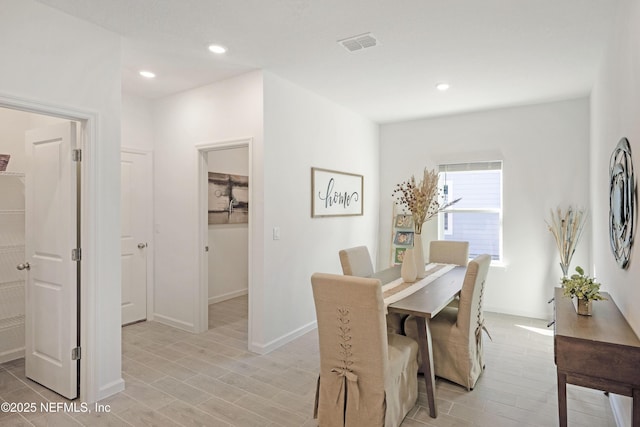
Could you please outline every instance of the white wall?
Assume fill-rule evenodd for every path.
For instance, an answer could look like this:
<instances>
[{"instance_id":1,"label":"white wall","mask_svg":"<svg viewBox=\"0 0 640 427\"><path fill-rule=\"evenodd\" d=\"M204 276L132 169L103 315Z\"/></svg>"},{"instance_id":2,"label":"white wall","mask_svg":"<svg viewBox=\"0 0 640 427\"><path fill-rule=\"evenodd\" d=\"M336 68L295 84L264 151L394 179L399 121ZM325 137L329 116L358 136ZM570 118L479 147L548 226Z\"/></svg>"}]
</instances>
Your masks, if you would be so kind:
<instances>
[{"instance_id":1,"label":"white wall","mask_svg":"<svg viewBox=\"0 0 640 427\"><path fill-rule=\"evenodd\" d=\"M631 147L637 187L640 170L640 81L637 77L640 73L640 0L623 0L614 32L607 47L597 79L591 95L591 205L593 224L593 264L604 290L608 291L637 335L640 335L640 311L637 306L640 299L640 259L638 255L637 218L634 231L636 236L628 268L624 270L618 267L610 248L608 223L609 213L609 165L610 157L619 140L624 136L628 139ZM619 426L631 426L631 399L612 395L611 400ZM636 216L638 204L636 199Z\"/></svg>"},{"instance_id":2,"label":"white wall","mask_svg":"<svg viewBox=\"0 0 640 427\"><path fill-rule=\"evenodd\" d=\"M377 125L312 93L268 73L253 72L238 77L162 99L154 107L155 139L156 283L156 319L188 330L192 330L196 321L193 308L198 292L196 257L198 236L193 224L197 217L196 144L251 137L251 209L250 320L250 349L259 352L269 351L315 326L315 313L310 285L310 276L314 271L341 272L337 252L344 247L366 244L376 253L378 218L378 136ZM359 217L311 219L310 170L313 166L359 173L365 175L365 216ZM272 229L275 225L281 228L281 240L272 241Z\"/></svg>"},{"instance_id":3,"label":"white wall","mask_svg":"<svg viewBox=\"0 0 640 427\"><path fill-rule=\"evenodd\" d=\"M248 224L209 224L208 233L209 251L208 255L209 303L220 302L247 293L249 272L248 257ZM245 176L249 176L248 163L248 148L242 147L208 152L208 166L210 172L226 173Z\"/></svg>"},{"instance_id":4,"label":"white wall","mask_svg":"<svg viewBox=\"0 0 640 427\"><path fill-rule=\"evenodd\" d=\"M153 120L152 101L146 99L138 96L127 93L122 93L121 134L122 147L147 151L153 151L153 143L154 125Z\"/></svg>"},{"instance_id":5,"label":"white wall","mask_svg":"<svg viewBox=\"0 0 640 427\"><path fill-rule=\"evenodd\" d=\"M198 181L197 144L248 138L253 138L253 169L249 174L257 184L252 186L256 218L252 243L257 248L262 248L261 220L261 152L263 132L262 73L252 72L234 78L181 93L156 101L153 108L153 115L155 126L154 157L155 233L155 319L189 331L197 328L197 313L194 309L199 294L198 269L197 261L199 254L197 230L198 214ZM261 275L256 275L259 284Z\"/></svg>"},{"instance_id":6,"label":"white wall","mask_svg":"<svg viewBox=\"0 0 640 427\"><path fill-rule=\"evenodd\" d=\"M588 180L589 148L589 106L587 98L552 103L501 109L460 115L381 125L380 206L380 260L386 260L389 252L393 186L414 174L419 175L424 167L433 168L442 163L448 163L493 160L503 160L503 242L504 266L492 266L490 270L484 310L541 318L550 317L551 308L547 303L559 281L561 274L559 259L552 236L545 224L551 208L570 204L587 207L589 200ZM589 232L587 228L571 265L589 267Z\"/></svg>"},{"instance_id":7,"label":"white wall","mask_svg":"<svg viewBox=\"0 0 640 427\"><path fill-rule=\"evenodd\" d=\"M96 26L61 13L32 0L0 0L0 55L3 64L0 68L0 97L4 97L5 103L15 103L31 100L45 105L37 108L47 109L53 106L83 113L87 116L95 115L95 147L87 153L83 186L86 190L84 235L82 240L90 245L83 260L84 295L83 356L82 365L87 367L83 382L82 397L87 402L111 395L124 387L121 377L120 300L120 246L118 235L120 217L119 204L120 88L120 38ZM8 102L12 96L19 99Z\"/></svg>"},{"instance_id":8,"label":"white wall","mask_svg":"<svg viewBox=\"0 0 640 427\"><path fill-rule=\"evenodd\" d=\"M262 288L249 290L254 294L260 293L260 307L255 308L264 318L263 332L256 346L268 349L289 339L315 325L315 314L310 281L313 272L341 273L338 251L343 248L366 244L375 258L377 252L378 198L378 125L350 111L270 73L264 73L265 96L264 198L264 283ZM364 216L351 217L311 218L311 166L364 175ZM280 240L272 240L272 227L280 227Z\"/></svg>"}]
</instances>

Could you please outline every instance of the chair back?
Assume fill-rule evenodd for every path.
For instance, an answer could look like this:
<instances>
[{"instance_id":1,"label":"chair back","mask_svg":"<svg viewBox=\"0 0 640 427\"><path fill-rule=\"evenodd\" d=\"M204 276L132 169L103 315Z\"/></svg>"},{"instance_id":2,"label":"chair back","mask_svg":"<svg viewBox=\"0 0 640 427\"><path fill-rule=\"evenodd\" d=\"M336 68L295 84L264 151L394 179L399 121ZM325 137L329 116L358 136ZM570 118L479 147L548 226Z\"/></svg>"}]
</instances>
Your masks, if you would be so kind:
<instances>
[{"instance_id":1,"label":"chair back","mask_svg":"<svg viewBox=\"0 0 640 427\"><path fill-rule=\"evenodd\" d=\"M481 334L484 325L483 308L483 299L484 287L491 261L490 255L486 254L481 254L468 263L463 285L461 291L456 326L460 328L463 334L469 333L469 340L475 342L477 335Z\"/></svg>"},{"instance_id":2,"label":"chair back","mask_svg":"<svg viewBox=\"0 0 640 427\"><path fill-rule=\"evenodd\" d=\"M320 376L318 382L317 407L319 425L334 426L341 425L384 425L385 413L385 377L388 366L388 341L384 313L384 306L380 281L375 279L320 273L314 273L311 279L318 326L320 357Z\"/></svg>"},{"instance_id":3,"label":"chair back","mask_svg":"<svg viewBox=\"0 0 640 427\"><path fill-rule=\"evenodd\" d=\"M462 266L466 266L469 261L469 241L454 241L436 240L430 242L429 255L429 263L440 263L453 264Z\"/></svg>"},{"instance_id":4,"label":"chair back","mask_svg":"<svg viewBox=\"0 0 640 427\"><path fill-rule=\"evenodd\" d=\"M344 275L363 277L370 277L373 275L374 271L370 255L367 246L359 246L356 247L340 250L339 255L342 268Z\"/></svg>"}]
</instances>

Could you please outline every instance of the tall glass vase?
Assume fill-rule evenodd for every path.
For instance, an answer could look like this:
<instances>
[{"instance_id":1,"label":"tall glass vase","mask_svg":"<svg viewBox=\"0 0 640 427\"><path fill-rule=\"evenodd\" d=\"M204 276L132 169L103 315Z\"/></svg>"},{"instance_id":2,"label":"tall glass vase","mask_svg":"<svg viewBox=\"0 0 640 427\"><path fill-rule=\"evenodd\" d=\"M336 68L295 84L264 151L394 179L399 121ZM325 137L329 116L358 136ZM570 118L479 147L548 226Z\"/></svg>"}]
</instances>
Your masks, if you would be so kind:
<instances>
[{"instance_id":1,"label":"tall glass vase","mask_svg":"<svg viewBox=\"0 0 640 427\"><path fill-rule=\"evenodd\" d=\"M563 277L568 277L569 263L564 264L564 263L561 262L560 265L563 275Z\"/></svg>"},{"instance_id":2,"label":"tall glass vase","mask_svg":"<svg viewBox=\"0 0 640 427\"><path fill-rule=\"evenodd\" d=\"M421 233L415 233L414 238L414 256L416 267L417 274L417 278L420 279L426 277L425 262L423 246L422 242Z\"/></svg>"}]
</instances>

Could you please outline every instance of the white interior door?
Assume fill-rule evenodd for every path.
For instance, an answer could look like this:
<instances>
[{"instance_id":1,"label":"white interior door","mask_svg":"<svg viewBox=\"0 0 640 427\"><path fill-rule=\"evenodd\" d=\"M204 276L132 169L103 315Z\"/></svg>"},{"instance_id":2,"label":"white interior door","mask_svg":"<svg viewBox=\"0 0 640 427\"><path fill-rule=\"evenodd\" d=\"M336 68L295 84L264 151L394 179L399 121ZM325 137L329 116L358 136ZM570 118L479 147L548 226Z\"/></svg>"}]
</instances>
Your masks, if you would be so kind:
<instances>
[{"instance_id":1,"label":"white interior door","mask_svg":"<svg viewBox=\"0 0 640 427\"><path fill-rule=\"evenodd\" d=\"M25 296L26 301L25 318L25 368L27 377L70 399L78 397L78 361L74 351L78 345L78 275L79 263L73 260L72 250L78 248L79 235L77 217L78 206L77 183L78 164L72 160L72 150L76 148L76 122L66 122L26 132L27 170L25 184L25 241L26 263L20 265L27 273Z\"/></svg>"},{"instance_id":2,"label":"white interior door","mask_svg":"<svg viewBox=\"0 0 640 427\"><path fill-rule=\"evenodd\" d=\"M150 175L148 168L148 153L121 151L121 224L122 282L122 325L146 319L147 315L147 253L148 249L147 229L149 220L148 215L150 204L147 186Z\"/></svg>"}]
</instances>

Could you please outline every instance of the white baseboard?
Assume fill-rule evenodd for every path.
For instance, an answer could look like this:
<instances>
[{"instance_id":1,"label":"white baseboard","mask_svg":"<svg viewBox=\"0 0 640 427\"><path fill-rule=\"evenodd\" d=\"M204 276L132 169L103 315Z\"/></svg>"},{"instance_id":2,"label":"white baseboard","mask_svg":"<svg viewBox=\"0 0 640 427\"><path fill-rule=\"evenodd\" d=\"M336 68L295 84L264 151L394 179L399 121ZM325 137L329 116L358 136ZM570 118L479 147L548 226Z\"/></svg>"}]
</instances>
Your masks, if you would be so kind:
<instances>
[{"instance_id":1,"label":"white baseboard","mask_svg":"<svg viewBox=\"0 0 640 427\"><path fill-rule=\"evenodd\" d=\"M155 313L153 317L155 321L169 326L189 332L196 333L195 327L193 323L189 323L166 316L159 314Z\"/></svg>"},{"instance_id":2,"label":"white baseboard","mask_svg":"<svg viewBox=\"0 0 640 427\"><path fill-rule=\"evenodd\" d=\"M546 320L551 318L553 314L551 310L549 313L545 312L530 312L526 311L506 309L503 307L499 307L487 306L486 303L483 307L483 312L490 312L515 316L532 318L535 319L544 319Z\"/></svg>"},{"instance_id":3,"label":"white baseboard","mask_svg":"<svg viewBox=\"0 0 640 427\"><path fill-rule=\"evenodd\" d=\"M260 354L266 354L290 342L312 330L317 329L317 320L310 323L297 329L274 340L268 343L263 345L261 344L251 343L249 347L250 351Z\"/></svg>"},{"instance_id":4,"label":"white baseboard","mask_svg":"<svg viewBox=\"0 0 640 427\"><path fill-rule=\"evenodd\" d=\"M107 384L99 389L98 401L113 395L122 391L125 389L125 381L121 377L120 379Z\"/></svg>"},{"instance_id":5,"label":"white baseboard","mask_svg":"<svg viewBox=\"0 0 640 427\"><path fill-rule=\"evenodd\" d=\"M631 422L630 416L632 409L632 400L630 397L622 396L611 393L609 395L609 400L617 427L631 427Z\"/></svg>"},{"instance_id":6,"label":"white baseboard","mask_svg":"<svg viewBox=\"0 0 640 427\"><path fill-rule=\"evenodd\" d=\"M216 296L210 297L208 299L208 303L209 305L221 302L241 296L249 294L248 293L248 289L244 289L242 290L236 291Z\"/></svg>"},{"instance_id":7,"label":"white baseboard","mask_svg":"<svg viewBox=\"0 0 640 427\"><path fill-rule=\"evenodd\" d=\"M22 348L14 349L1 353L0 354L0 364L25 357L25 347L20 347Z\"/></svg>"}]
</instances>

